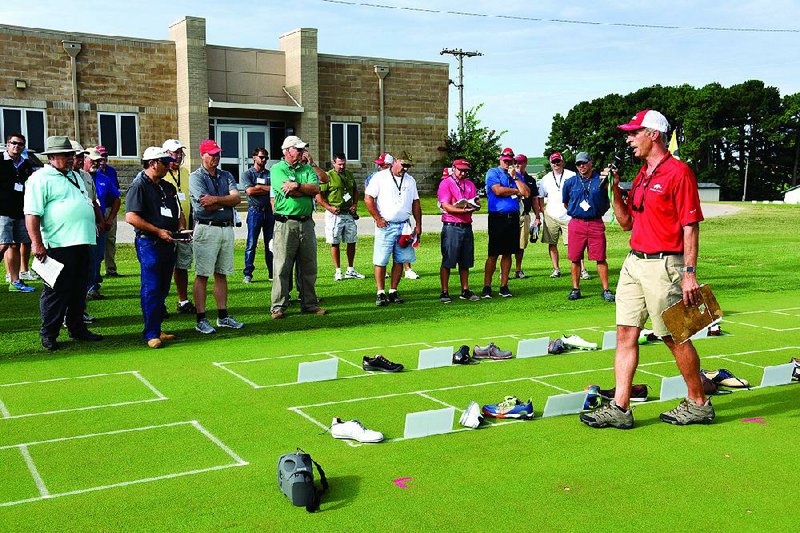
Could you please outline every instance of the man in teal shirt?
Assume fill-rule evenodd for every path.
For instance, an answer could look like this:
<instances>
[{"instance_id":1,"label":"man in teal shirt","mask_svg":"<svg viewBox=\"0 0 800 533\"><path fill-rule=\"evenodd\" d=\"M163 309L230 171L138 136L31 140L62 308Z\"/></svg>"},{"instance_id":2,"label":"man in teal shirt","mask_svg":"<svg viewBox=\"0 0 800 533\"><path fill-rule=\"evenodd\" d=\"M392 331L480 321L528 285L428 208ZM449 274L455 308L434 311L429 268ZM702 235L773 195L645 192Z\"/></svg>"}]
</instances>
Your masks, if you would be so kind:
<instances>
[{"instance_id":1,"label":"man in teal shirt","mask_svg":"<svg viewBox=\"0 0 800 533\"><path fill-rule=\"evenodd\" d=\"M314 163L312 156L306 149L308 145L296 136L288 136L282 144L284 159L271 167L271 194L275 224L273 240L273 283L271 297L272 319L282 319L289 304L289 295L293 265L297 262L298 268L297 285L301 295L301 312L322 315L327 312L319 307L315 289L317 266L316 238L313 219L313 199L320 191L318 183L328 183L328 175Z\"/></svg>"},{"instance_id":2,"label":"man in teal shirt","mask_svg":"<svg viewBox=\"0 0 800 533\"><path fill-rule=\"evenodd\" d=\"M74 150L68 137L58 136L46 139L46 150L40 153L48 157L48 164L33 174L26 183L24 211L33 254L38 261L46 262L49 257L64 265L53 287L45 285L42 292L40 306L42 322L40 333L42 346L51 352L59 348L56 339L66 316L66 324L70 337L77 340L96 341L102 340L102 336L93 333L86 328L83 319L86 304L85 291L90 272L91 252L90 246L96 243L95 209L82 178L72 170Z\"/></svg>"}]
</instances>

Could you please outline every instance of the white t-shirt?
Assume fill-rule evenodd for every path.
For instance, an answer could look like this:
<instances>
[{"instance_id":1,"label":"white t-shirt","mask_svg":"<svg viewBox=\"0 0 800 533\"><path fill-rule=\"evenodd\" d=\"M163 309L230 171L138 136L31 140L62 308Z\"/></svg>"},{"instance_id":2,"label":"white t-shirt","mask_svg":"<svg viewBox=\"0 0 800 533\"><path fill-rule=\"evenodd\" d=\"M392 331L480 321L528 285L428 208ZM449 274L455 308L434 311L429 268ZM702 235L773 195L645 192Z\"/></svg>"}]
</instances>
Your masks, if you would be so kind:
<instances>
[{"instance_id":1,"label":"white t-shirt","mask_svg":"<svg viewBox=\"0 0 800 533\"><path fill-rule=\"evenodd\" d=\"M564 222L568 222L571 218L563 204L562 188L567 179L575 175L575 173L565 168L562 174L559 178L555 177L552 171L547 174L538 181L538 194L540 198L547 198L545 210L545 213L552 218Z\"/></svg>"},{"instance_id":2,"label":"white t-shirt","mask_svg":"<svg viewBox=\"0 0 800 533\"><path fill-rule=\"evenodd\" d=\"M419 200L419 197L415 180L408 172L401 178L393 176L390 169L385 169L373 175L364 193L375 198L378 212L387 222L403 222L408 221L412 214L412 205L414 200Z\"/></svg>"}]
</instances>

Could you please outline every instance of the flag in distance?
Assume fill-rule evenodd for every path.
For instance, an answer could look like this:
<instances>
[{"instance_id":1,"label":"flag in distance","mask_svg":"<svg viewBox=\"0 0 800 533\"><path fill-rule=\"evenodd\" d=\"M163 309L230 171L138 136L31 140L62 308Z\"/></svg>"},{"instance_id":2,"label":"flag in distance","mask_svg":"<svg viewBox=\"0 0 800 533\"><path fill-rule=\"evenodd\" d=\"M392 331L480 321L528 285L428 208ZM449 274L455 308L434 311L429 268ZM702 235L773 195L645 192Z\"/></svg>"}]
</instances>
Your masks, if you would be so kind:
<instances>
[{"instance_id":1,"label":"flag in distance","mask_svg":"<svg viewBox=\"0 0 800 533\"><path fill-rule=\"evenodd\" d=\"M674 158L680 160L680 154L678 146L677 137L677 130L673 130L673 133L668 148L670 152Z\"/></svg>"}]
</instances>

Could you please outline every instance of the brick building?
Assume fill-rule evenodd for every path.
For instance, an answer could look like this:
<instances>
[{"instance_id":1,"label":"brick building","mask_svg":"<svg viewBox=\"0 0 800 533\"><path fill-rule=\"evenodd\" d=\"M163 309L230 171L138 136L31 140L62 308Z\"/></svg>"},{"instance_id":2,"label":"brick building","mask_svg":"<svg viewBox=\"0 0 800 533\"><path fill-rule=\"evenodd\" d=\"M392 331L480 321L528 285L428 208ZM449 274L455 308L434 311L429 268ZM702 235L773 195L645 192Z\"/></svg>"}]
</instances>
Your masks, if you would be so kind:
<instances>
[{"instance_id":1,"label":"brick building","mask_svg":"<svg viewBox=\"0 0 800 533\"><path fill-rule=\"evenodd\" d=\"M447 135L449 70L446 63L330 55L317 52L317 29L301 28L280 36L278 50L225 47L206 43L206 20L188 16L169 27L169 41L75 33L0 25L0 55L5 59L0 74L0 128L4 137L11 130L26 133L31 150L42 150L46 136L61 134L75 138L85 145L103 144L111 151L110 162L120 170L125 182L140 168L138 159L145 147L176 137L190 147L188 155L191 169L199 164L198 144L210 135L223 146L222 166L237 176L253 163L250 154L255 146L266 146L273 163L281 157L280 144L287 134L297 134L310 143L315 157L324 166L336 151L346 152L350 168L362 178L375 167L371 162L381 151L396 152L407 150L415 160L415 177L437 176L434 166ZM433 179L420 188L433 189Z\"/></svg>"}]
</instances>

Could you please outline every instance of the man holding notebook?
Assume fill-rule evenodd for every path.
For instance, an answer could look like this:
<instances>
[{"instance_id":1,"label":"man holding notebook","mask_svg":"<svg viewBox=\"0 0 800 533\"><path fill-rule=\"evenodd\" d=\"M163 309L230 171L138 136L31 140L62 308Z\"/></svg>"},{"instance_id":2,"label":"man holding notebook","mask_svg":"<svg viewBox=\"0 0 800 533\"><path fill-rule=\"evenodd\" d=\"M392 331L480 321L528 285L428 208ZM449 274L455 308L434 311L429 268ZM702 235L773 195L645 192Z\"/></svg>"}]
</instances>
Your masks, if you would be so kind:
<instances>
[{"instance_id":1,"label":"man holding notebook","mask_svg":"<svg viewBox=\"0 0 800 533\"><path fill-rule=\"evenodd\" d=\"M645 162L635 179L627 200L623 200L619 186L619 175L613 170L613 208L621 229L632 231L630 241L631 250L623 264L617 289L616 302L617 343L615 365L616 390L614 400L599 409L579 416L590 427L614 427L627 430L633 426L630 398L633 378L638 362L638 336L649 315L654 333L661 337L674 356L678 367L688 387L688 396L675 409L661 414L661 421L677 425L712 422L715 416L711 402L704 395L699 358L691 340L679 344L675 343L660 314L671 305L681 300L688 306L696 305L699 300L699 286L695 277L699 240L699 222L703 220L695 174L687 165L672 157L667 148L666 134L669 128L666 118L658 111L644 110L634 116L629 123L617 127L627 133L627 142L636 157ZM608 167L603 173L605 180L609 175Z\"/></svg>"}]
</instances>

